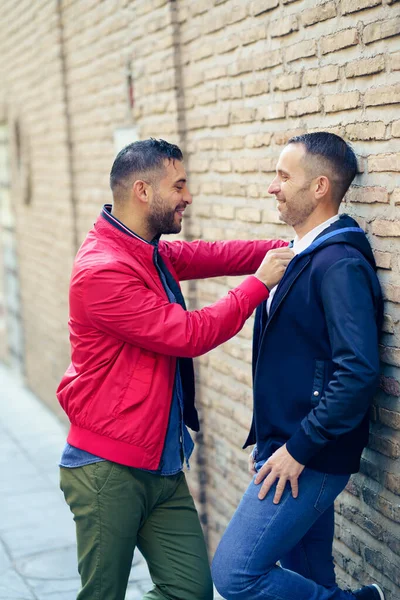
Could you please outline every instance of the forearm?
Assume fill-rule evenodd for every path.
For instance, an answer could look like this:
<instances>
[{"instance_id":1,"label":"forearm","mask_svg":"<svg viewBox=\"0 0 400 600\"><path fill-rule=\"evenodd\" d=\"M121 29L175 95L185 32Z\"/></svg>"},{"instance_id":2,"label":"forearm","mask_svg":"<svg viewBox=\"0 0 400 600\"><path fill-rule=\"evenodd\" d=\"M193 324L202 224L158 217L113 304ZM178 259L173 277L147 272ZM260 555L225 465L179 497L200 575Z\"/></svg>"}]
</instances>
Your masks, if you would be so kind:
<instances>
[{"instance_id":1,"label":"forearm","mask_svg":"<svg viewBox=\"0 0 400 600\"><path fill-rule=\"evenodd\" d=\"M260 240L246 241L238 240L215 242L207 242L199 240L192 242L174 242L162 245L160 250L165 253L174 266L180 280L201 279L211 277L245 275L253 274L259 267L267 252L272 249L287 246L287 242L280 240Z\"/></svg>"}]
</instances>

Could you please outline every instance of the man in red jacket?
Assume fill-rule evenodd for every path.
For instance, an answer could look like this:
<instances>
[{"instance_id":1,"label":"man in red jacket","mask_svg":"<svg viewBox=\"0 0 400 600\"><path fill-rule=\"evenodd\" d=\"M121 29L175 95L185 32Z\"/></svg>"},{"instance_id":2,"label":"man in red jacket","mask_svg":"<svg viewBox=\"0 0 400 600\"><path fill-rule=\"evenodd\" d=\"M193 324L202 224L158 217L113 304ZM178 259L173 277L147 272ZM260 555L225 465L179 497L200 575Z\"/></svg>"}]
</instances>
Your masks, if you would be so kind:
<instances>
[{"instance_id":1,"label":"man in red jacket","mask_svg":"<svg viewBox=\"0 0 400 600\"><path fill-rule=\"evenodd\" d=\"M188 189L182 154L178 147L161 140L150 139L129 145L117 155L111 171L110 183L113 194L113 207L106 205L78 252L71 277L69 323L72 360L57 390L57 396L71 423L68 440L61 459L61 486L76 523L79 570L83 584L77 600L124 600L135 545L139 547L148 563L155 588L143 597L149 600L211 600L213 592L205 544L197 513L182 470L185 463L188 467L193 445L187 426L198 432L199 424L194 402L193 357L203 354L234 336L259 304L268 297L270 289L280 280L292 255L283 241L217 242L160 242L161 234L179 233L185 208L193 201ZM187 311L178 281L189 279L255 273L215 304L193 312Z\"/></svg>"}]
</instances>

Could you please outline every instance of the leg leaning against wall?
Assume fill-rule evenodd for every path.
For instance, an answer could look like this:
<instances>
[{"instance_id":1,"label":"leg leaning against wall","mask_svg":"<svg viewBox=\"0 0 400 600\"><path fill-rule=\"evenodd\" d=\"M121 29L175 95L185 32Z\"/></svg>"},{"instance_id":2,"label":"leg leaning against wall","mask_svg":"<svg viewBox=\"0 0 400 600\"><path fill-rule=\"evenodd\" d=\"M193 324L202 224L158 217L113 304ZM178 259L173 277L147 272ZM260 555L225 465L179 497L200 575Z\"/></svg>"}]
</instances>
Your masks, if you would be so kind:
<instances>
[{"instance_id":1,"label":"leg leaning against wall","mask_svg":"<svg viewBox=\"0 0 400 600\"><path fill-rule=\"evenodd\" d=\"M333 533L331 527L324 529L325 521L322 517L327 509L332 510L333 503L338 494L343 490L348 480L348 476L331 475L317 472L306 468L300 477L298 498L293 499L289 483L279 504L273 504L276 484L263 501L258 499L259 486L251 482L220 543L214 559L212 571L215 585L222 596L227 600L348 600L353 596L341 590L332 582L332 557L331 553ZM318 583L305 576L304 572L300 574L277 565L277 561L296 563L296 569L301 572L305 564L299 559L298 547L305 540L313 529L313 537L319 539L319 552L312 552L313 572L326 572L325 581ZM303 549L311 549L308 544Z\"/></svg>"}]
</instances>

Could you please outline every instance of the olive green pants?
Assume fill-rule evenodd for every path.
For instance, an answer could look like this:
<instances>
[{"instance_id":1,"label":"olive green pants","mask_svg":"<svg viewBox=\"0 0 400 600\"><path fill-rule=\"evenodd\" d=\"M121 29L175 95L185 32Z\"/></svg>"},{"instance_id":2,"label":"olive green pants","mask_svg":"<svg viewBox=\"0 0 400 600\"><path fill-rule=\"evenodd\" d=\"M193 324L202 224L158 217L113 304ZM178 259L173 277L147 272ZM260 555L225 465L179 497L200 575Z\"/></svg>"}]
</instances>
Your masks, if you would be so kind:
<instances>
[{"instance_id":1,"label":"olive green pants","mask_svg":"<svg viewBox=\"0 0 400 600\"><path fill-rule=\"evenodd\" d=\"M61 468L61 488L74 517L76 527L78 554L78 569L83 583L76 600L124 600L135 547L139 548L148 564L154 588L143 597L147 600L213 600L213 590L205 542L198 516L183 473L166 477L104 461L76 468Z\"/></svg>"}]
</instances>

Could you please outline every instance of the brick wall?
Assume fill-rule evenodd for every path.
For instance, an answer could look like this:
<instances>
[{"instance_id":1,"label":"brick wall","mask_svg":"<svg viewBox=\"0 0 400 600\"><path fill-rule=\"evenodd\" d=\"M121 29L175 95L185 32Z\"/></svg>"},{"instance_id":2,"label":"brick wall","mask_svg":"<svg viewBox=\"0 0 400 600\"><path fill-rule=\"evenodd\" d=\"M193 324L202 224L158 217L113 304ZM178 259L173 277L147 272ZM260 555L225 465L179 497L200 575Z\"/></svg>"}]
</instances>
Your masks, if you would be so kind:
<instances>
[{"instance_id":1,"label":"brick wall","mask_svg":"<svg viewBox=\"0 0 400 600\"><path fill-rule=\"evenodd\" d=\"M135 123L142 138L154 135L180 144L186 152L191 189L196 198L185 224L185 237L211 239L278 237L290 238L292 229L278 222L274 199L266 193L281 149L292 134L322 129L336 132L351 141L359 157L360 172L342 208L357 219L366 230L375 253L386 300L384 333L382 339L382 381L372 409L371 439L359 473L338 500L335 552L340 582L353 586L372 577L384 585L389 600L400 600L399 560L400 426L399 413L400 313L399 247L400 159L400 3L386 0L331 0L317 5L310 0L206 0L169 2L165 0L69 0L13 3L5 0L8 22L0 25L1 76L5 84L0 87L0 120L10 123L13 166L12 191L15 205L23 314L27 382L43 399L54 403L54 390L69 358L66 328L68 278L73 255L103 203L109 200L108 173L114 154L114 129ZM247 454L240 449L251 419L251 347L252 325L250 320L236 338L197 361L198 393L203 426L190 479L213 551L249 479L246 473ZM232 278L220 278L186 286L192 307L200 307L217 299L238 282ZM127 70L132 69L136 103L132 112L127 101ZM19 122L21 136L20 167L17 160L14 122Z\"/></svg>"},{"instance_id":2,"label":"brick wall","mask_svg":"<svg viewBox=\"0 0 400 600\"><path fill-rule=\"evenodd\" d=\"M65 326L67 316L68 288L67 274L70 270L73 255L72 236L73 229L69 195L68 153L60 55L60 34L56 3L48 1L34 3L23 0L17 3L5 0L2 7L4 16L0 28L0 50L2 66L2 81L0 94L1 120L9 124L9 152L11 159L12 207L14 212L18 245L17 255L25 346L24 368L29 385L45 400L54 405L54 390L64 364L68 361Z\"/></svg>"}]
</instances>

